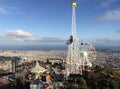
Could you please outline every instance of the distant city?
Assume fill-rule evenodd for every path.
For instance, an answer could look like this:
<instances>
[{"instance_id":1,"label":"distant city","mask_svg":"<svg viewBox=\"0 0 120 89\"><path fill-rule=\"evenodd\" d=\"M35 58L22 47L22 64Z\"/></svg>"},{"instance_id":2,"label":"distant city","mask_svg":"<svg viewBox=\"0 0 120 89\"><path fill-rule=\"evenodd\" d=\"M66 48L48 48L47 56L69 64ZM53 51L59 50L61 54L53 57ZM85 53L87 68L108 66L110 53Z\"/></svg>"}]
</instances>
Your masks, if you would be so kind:
<instances>
[{"instance_id":1,"label":"distant city","mask_svg":"<svg viewBox=\"0 0 120 89\"><path fill-rule=\"evenodd\" d=\"M15 56L22 58L22 59L24 62L28 62L38 60L46 61L48 59L59 59L66 60L67 54L67 50L56 50L58 49L54 50L55 49L49 50L30 50L26 49L28 50L5 50L7 51L1 50L0 53L0 58L3 57L17 57ZM96 58L96 62L95 60L94 65L97 65L103 67L109 67L117 69L120 69L120 50L112 49L96 49L97 56ZM3 62L3 65L2 64L1 68L9 68L9 66L5 65L4 64L6 62ZM1 58L5 60L4 61L7 61L3 58ZM0 60L1 61L2 61L4 60ZM4 66L6 67L3 67Z\"/></svg>"}]
</instances>

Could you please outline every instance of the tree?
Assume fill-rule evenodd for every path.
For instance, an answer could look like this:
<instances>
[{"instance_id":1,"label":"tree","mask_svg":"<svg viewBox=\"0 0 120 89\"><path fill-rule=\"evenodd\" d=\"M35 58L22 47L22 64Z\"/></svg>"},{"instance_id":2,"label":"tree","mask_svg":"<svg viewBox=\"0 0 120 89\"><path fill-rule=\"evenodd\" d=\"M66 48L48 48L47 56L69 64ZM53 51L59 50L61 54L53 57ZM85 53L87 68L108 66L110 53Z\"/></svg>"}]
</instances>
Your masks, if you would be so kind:
<instances>
[{"instance_id":1,"label":"tree","mask_svg":"<svg viewBox=\"0 0 120 89\"><path fill-rule=\"evenodd\" d=\"M81 84L81 88L79 89L87 89L87 84L85 79L81 77L80 78Z\"/></svg>"}]
</instances>

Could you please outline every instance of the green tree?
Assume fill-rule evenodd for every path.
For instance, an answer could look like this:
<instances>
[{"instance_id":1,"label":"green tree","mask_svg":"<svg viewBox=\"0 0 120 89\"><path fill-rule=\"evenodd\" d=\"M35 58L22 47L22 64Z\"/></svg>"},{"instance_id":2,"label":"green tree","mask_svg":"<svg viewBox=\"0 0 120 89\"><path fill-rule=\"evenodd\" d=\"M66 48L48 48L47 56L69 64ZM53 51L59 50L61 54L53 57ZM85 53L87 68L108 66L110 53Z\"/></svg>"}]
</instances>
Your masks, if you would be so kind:
<instances>
[{"instance_id":1,"label":"green tree","mask_svg":"<svg viewBox=\"0 0 120 89\"><path fill-rule=\"evenodd\" d=\"M85 79L81 77L80 78L81 84L81 88L79 89L87 89L87 84Z\"/></svg>"},{"instance_id":2,"label":"green tree","mask_svg":"<svg viewBox=\"0 0 120 89\"><path fill-rule=\"evenodd\" d=\"M119 83L120 80L114 79L110 79L110 81L109 79L110 83L109 87L111 87L111 89L120 89L120 81Z\"/></svg>"}]
</instances>

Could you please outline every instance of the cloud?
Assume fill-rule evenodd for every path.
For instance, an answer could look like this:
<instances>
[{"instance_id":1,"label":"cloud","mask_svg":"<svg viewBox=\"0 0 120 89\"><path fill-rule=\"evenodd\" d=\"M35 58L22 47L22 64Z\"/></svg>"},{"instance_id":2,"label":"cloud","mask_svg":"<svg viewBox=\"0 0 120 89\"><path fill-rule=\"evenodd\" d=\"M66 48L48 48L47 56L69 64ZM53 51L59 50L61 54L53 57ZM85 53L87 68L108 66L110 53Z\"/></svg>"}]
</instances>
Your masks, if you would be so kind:
<instances>
[{"instance_id":1,"label":"cloud","mask_svg":"<svg viewBox=\"0 0 120 89\"><path fill-rule=\"evenodd\" d=\"M12 40L15 40L13 41L20 42L24 42L24 40L22 39L17 38Z\"/></svg>"},{"instance_id":2,"label":"cloud","mask_svg":"<svg viewBox=\"0 0 120 89\"><path fill-rule=\"evenodd\" d=\"M0 8L0 14L4 14L8 13L7 9L3 8Z\"/></svg>"},{"instance_id":3,"label":"cloud","mask_svg":"<svg viewBox=\"0 0 120 89\"><path fill-rule=\"evenodd\" d=\"M42 41L51 42L62 42L66 40L60 38L54 37L44 37L40 40Z\"/></svg>"},{"instance_id":4,"label":"cloud","mask_svg":"<svg viewBox=\"0 0 120 89\"><path fill-rule=\"evenodd\" d=\"M117 2L119 0L103 0L101 4L103 7L106 7L111 5Z\"/></svg>"},{"instance_id":5,"label":"cloud","mask_svg":"<svg viewBox=\"0 0 120 89\"><path fill-rule=\"evenodd\" d=\"M57 37L44 37L42 38L36 37L32 34L29 32L25 31L21 29L18 29L14 30L8 30L7 29L6 34L0 34L0 38L4 38L2 39L6 38L10 40L12 40L18 42L65 42L65 40Z\"/></svg>"},{"instance_id":6,"label":"cloud","mask_svg":"<svg viewBox=\"0 0 120 89\"><path fill-rule=\"evenodd\" d=\"M55 37L42 37L44 38L32 39L25 40L25 42L31 42L29 41L36 42L65 42L65 39L63 39Z\"/></svg>"},{"instance_id":7,"label":"cloud","mask_svg":"<svg viewBox=\"0 0 120 89\"><path fill-rule=\"evenodd\" d=\"M12 1L12 2L11 4L11 0L0 0L0 15L4 15L15 14L24 14L25 12L24 11L24 7L22 7L20 2L19 1L19 0Z\"/></svg>"},{"instance_id":8,"label":"cloud","mask_svg":"<svg viewBox=\"0 0 120 89\"><path fill-rule=\"evenodd\" d=\"M34 35L29 32L25 31L21 29L18 29L14 30L6 30L6 33L4 34L0 34L0 38L5 39L13 40L18 42L18 41L22 42L20 41L24 42L26 40L33 40L34 39L35 41L36 37Z\"/></svg>"},{"instance_id":9,"label":"cloud","mask_svg":"<svg viewBox=\"0 0 120 89\"><path fill-rule=\"evenodd\" d=\"M105 38L103 39L98 39L96 40L100 42L113 43L120 43L120 39L113 39L109 38Z\"/></svg>"},{"instance_id":10,"label":"cloud","mask_svg":"<svg viewBox=\"0 0 120 89\"><path fill-rule=\"evenodd\" d=\"M33 35L29 32L21 30L23 29L18 29L16 30L7 30L7 32L6 36L16 38L26 38L33 37Z\"/></svg>"},{"instance_id":11,"label":"cloud","mask_svg":"<svg viewBox=\"0 0 120 89\"><path fill-rule=\"evenodd\" d=\"M25 31L21 29L18 29L14 30L9 30L5 31L7 32L5 35L5 37L18 42L23 42L32 41L30 42L37 40L37 39L34 35L29 32Z\"/></svg>"},{"instance_id":12,"label":"cloud","mask_svg":"<svg viewBox=\"0 0 120 89\"><path fill-rule=\"evenodd\" d=\"M103 21L101 22L110 21L120 21L120 8L118 8L118 9L105 12L102 16L97 19L97 21Z\"/></svg>"},{"instance_id":13,"label":"cloud","mask_svg":"<svg viewBox=\"0 0 120 89\"><path fill-rule=\"evenodd\" d=\"M1 34L0 33L0 38L4 38L5 36Z\"/></svg>"},{"instance_id":14,"label":"cloud","mask_svg":"<svg viewBox=\"0 0 120 89\"><path fill-rule=\"evenodd\" d=\"M120 29L116 31L118 32L119 33L120 33Z\"/></svg>"}]
</instances>

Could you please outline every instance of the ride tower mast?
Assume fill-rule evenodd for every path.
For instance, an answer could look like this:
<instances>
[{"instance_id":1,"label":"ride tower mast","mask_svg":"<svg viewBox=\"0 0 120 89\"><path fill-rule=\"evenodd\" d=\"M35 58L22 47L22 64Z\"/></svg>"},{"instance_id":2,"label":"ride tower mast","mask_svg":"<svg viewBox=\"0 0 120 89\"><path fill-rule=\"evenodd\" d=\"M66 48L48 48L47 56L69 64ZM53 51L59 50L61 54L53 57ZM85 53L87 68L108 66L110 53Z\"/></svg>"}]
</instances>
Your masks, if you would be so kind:
<instances>
[{"instance_id":1,"label":"ride tower mast","mask_svg":"<svg viewBox=\"0 0 120 89\"><path fill-rule=\"evenodd\" d=\"M92 67L93 63L96 59L96 53L95 49L92 45L91 43L87 42L80 42L76 36L76 20L75 9L77 5L76 2L72 2L72 23L71 34L70 38L67 43L68 43L68 51L66 60L65 71L65 77L69 76L71 74L82 74L80 75L84 74L82 73L85 69L87 67Z\"/></svg>"},{"instance_id":2,"label":"ride tower mast","mask_svg":"<svg viewBox=\"0 0 120 89\"><path fill-rule=\"evenodd\" d=\"M71 74L81 74L82 76L82 70L81 66L82 62L80 55L79 44L79 42L76 36L76 20L75 9L77 5L76 2L72 2L72 30L71 28L72 32L72 33L69 40L68 47L68 52L66 60L66 66L65 70L66 72L66 76L69 76Z\"/></svg>"}]
</instances>

